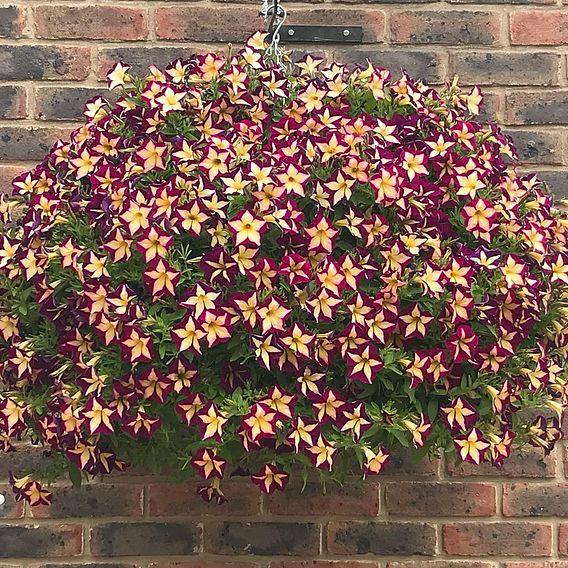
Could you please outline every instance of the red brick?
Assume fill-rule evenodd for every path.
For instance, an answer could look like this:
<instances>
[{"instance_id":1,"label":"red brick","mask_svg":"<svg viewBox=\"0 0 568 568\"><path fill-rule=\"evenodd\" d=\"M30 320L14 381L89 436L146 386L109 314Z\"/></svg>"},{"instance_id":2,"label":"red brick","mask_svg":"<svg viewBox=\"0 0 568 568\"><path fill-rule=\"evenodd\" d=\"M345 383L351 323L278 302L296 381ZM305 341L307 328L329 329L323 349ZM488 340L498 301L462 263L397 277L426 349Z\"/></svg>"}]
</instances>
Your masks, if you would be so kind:
<instances>
[{"instance_id":1,"label":"red brick","mask_svg":"<svg viewBox=\"0 0 568 568\"><path fill-rule=\"evenodd\" d=\"M153 562L148 565L148 568L259 568L258 564L250 562L210 561L196 560L194 561L165 561Z\"/></svg>"},{"instance_id":2,"label":"red brick","mask_svg":"<svg viewBox=\"0 0 568 568\"><path fill-rule=\"evenodd\" d=\"M305 560L303 561L275 561L270 563L269 567L272 568L377 568L377 562L342 561L320 560Z\"/></svg>"},{"instance_id":3,"label":"red brick","mask_svg":"<svg viewBox=\"0 0 568 568\"><path fill-rule=\"evenodd\" d=\"M169 521L165 522L109 522L91 528L90 539L91 554L96 557L139 556L190 556L199 552L202 545L202 531L197 523Z\"/></svg>"},{"instance_id":4,"label":"red brick","mask_svg":"<svg viewBox=\"0 0 568 568\"><path fill-rule=\"evenodd\" d=\"M450 555L461 556L514 556L518 555L527 556L547 556L551 554L552 538L552 528L551 524L520 522L496 522L492 523L467 523L447 524L443 526L443 550Z\"/></svg>"},{"instance_id":5,"label":"red brick","mask_svg":"<svg viewBox=\"0 0 568 568\"><path fill-rule=\"evenodd\" d=\"M385 504L390 515L406 516L423 516L432 517L436 516L477 517L490 516L496 514L496 495L495 488L492 484L474 483L420 482L395 482L387 484Z\"/></svg>"},{"instance_id":6,"label":"red brick","mask_svg":"<svg viewBox=\"0 0 568 568\"><path fill-rule=\"evenodd\" d=\"M505 516L514 517L522 517L549 516L564 517L568 516L568 485L564 484L552 484L548 485L529 483L522 483L518 484L509 484L505 485L503 493L503 512Z\"/></svg>"},{"instance_id":7,"label":"red brick","mask_svg":"<svg viewBox=\"0 0 568 568\"><path fill-rule=\"evenodd\" d=\"M0 506L0 518L5 519L14 519L23 517L24 513L24 507L23 502L16 502L11 487L0 486L0 494L4 498L4 502Z\"/></svg>"},{"instance_id":8,"label":"red brick","mask_svg":"<svg viewBox=\"0 0 568 568\"><path fill-rule=\"evenodd\" d=\"M509 458L505 460L502 468L496 468L488 464L473 465L461 462L457 464L450 459L447 465L447 471L450 476L476 476L534 478L551 478L555 476L556 472L556 453L554 452L548 456L544 456L543 451L536 448L528 448L523 450L514 451Z\"/></svg>"},{"instance_id":9,"label":"red brick","mask_svg":"<svg viewBox=\"0 0 568 568\"><path fill-rule=\"evenodd\" d=\"M11 183L14 178L27 169L25 166L13 165L0 165L0 194L9 194L12 192L12 188Z\"/></svg>"},{"instance_id":10,"label":"red brick","mask_svg":"<svg viewBox=\"0 0 568 568\"><path fill-rule=\"evenodd\" d=\"M411 555L434 556L436 543L436 534L434 525L424 523L388 521L336 521L328 523L327 532L327 549L331 554L346 555L372 554L377 555Z\"/></svg>"},{"instance_id":11,"label":"red brick","mask_svg":"<svg viewBox=\"0 0 568 568\"><path fill-rule=\"evenodd\" d=\"M83 484L80 488L70 487L52 487L53 494L53 502L49 507L40 506L31 508L31 513L34 518L105 517L137 517L143 515L142 504L143 485L124 485L100 484Z\"/></svg>"},{"instance_id":12,"label":"red brick","mask_svg":"<svg viewBox=\"0 0 568 568\"><path fill-rule=\"evenodd\" d=\"M193 6L173 6L159 7L156 11L156 31L158 39L179 39L208 42L225 42L230 41L241 42L256 29L262 29L263 21L259 14L258 7L215 7Z\"/></svg>"},{"instance_id":13,"label":"red brick","mask_svg":"<svg viewBox=\"0 0 568 568\"><path fill-rule=\"evenodd\" d=\"M230 521L222 522L206 523L204 534L204 543L205 551L209 553L234 556L241 555L270 556L298 556L302 557L318 555L320 546L320 534L321 528L318 524L305 522L290 522L262 521L246 522Z\"/></svg>"},{"instance_id":14,"label":"red brick","mask_svg":"<svg viewBox=\"0 0 568 568\"><path fill-rule=\"evenodd\" d=\"M186 47L135 47L130 45L124 46L99 48L97 70L96 68L97 77L102 80L106 80L108 74L112 67L118 62L122 61L128 63L132 68L130 73L137 76L147 76L149 65L154 65L162 69L177 58L187 58L195 53L195 49Z\"/></svg>"},{"instance_id":15,"label":"red brick","mask_svg":"<svg viewBox=\"0 0 568 568\"><path fill-rule=\"evenodd\" d=\"M505 119L507 124L568 124L568 90L549 90L544 91L540 90L524 91L520 91L508 93L506 98L507 106L507 111Z\"/></svg>"},{"instance_id":16,"label":"red brick","mask_svg":"<svg viewBox=\"0 0 568 568\"><path fill-rule=\"evenodd\" d=\"M0 480L8 480L10 471L17 475L30 469L45 467L48 462L41 447L32 445L28 443L15 444L15 451L2 454L0 461ZM24 165L14 164L4 166L7 168L16 168L14 176L30 168ZM0 154L0 165L9 160ZM0 142L8 142L2 138L5 134L0 128ZM10 158L14 160L25 160L26 158ZM6 179L11 182L8 170ZM36 159L32 157L27 159L33 160ZM13 129L7 129L10 133Z\"/></svg>"},{"instance_id":17,"label":"red brick","mask_svg":"<svg viewBox=\"0 0 568 568\"><path fill-rule=\"evenodd\" d=\"M19 38L26 34L25 31L27 10L24 6L10 5L0 7L0 38Z\"/></svg>"},{"instance_id":18,"label":"red brick","mask_svg":"<svg viewBox=\"0 0 568 568\"><path fill-rule=\"evenodd\" d=\"M47 120L51 121L60 120L67 121L82 120L84 117L85 102L95 97L101 97L107 100L111 100L115 99L115 95L107 89L86 87L40 87L35 89L35 118L39 120Z\"/></svg>"},{"instance_id":19,"label":"red brick","mask_svg":"<svg viewBox=\"0 0 568 568\"><path fill-rule=\"evenodd\" d=\"M514 45L563 45L568 44L568 13L565 9L556 11L525 11L513 12L511 15L511 43Z\"/></svg>"},{"instance_id":20,"label":"red brick","mask_svg":"<svg viewBox=\"0 0 568 568\"><path fill-rule=\"evenodd\" d=\"M534 52L530 54L531 66L526 65L527 53L487 51L469 51L463 52L457 52L450 55L450 76L456 75L460 76L460 84L489 85L558 85L559 81L560 54L545 52Z\"/></svg>"},{"instance_id":21,"label":"red brick","mask_svg":"<svg viewBox=\"0 0 568 568\"><path fill-rule=\"evenodd\" d=\"M228 481L224 483L222 489L227 498L227 502L221 505L205 502L196 491L200 483L187 482L182 484L170 483L163 483L151 484L148 489L149 493L149 515L155 517L166 516L170 517L194 515L213 515L217 516L254 515L260 513L260 493L257 487L253 485L248 481Z\"/></svg>"},{"instance_id":22,"label":"red brick","mask_svg":"<svg viewBox=\"0 0 568 568\"><path fill-rule=\"evenodd\" d=\"M502 5L544 5L557 4L556 0L448 0L454 4L469 4Z\"/></svg>"},{"instance_id":23,"label":"red brick","mask_svg":"<svg viewBox=\"0 0 568 568\"><path fill-rule=\"evenodd\" d=\"M428 10L394 12L391 16L391 38L394 43L423 44L466 45L494 45L500 41L501 29L500 14L495 12L459 10Z\"/></svg>"},{"instance_id":24,"label":"red brick","mask_svg":"<svg viewBox=\"0 0 568 568\"><path fill-rule=\"evenodd\" d=\"M560 525L559 530L558 547L558 551L560 556L568 556L568 523L564 523Z\"/></svg>"},{"instance_id":25,"label":"red brick","mask_svg":"<svg viewBox=\"0 0 568 568\"><path fill-rule=\"evenodd\" d=\"M76 559L79 560L73 563L65 562L65 564L54 563L28 564L25 568L144 568L146 567L138 562L134 564L130 562L116 562L101 564L102 563L86 562L80 562L80 559Z\"/></svg>"},{"instance_id":26,"label":"red brick","mask_svg":"<svg viewBox=\"0 0 568 568\"><path fill-rule=\"evenodd\" d=\"M147 12L142 8L120 7L109 5L89 5L83 6L55 5L40 5L35 9L36 27L36 37L54 39L83 39L106 40L136 40L145 39L148 34Z\"/></svg>"},{"instance_id":27,"label":"red brick","mask_svg":"<svg viewBox=\"0 0 568 568\"><path fill-rule=\"evenodd\" d=\"M550 129L535 130L521 129L516 129L507 131L514 141L514 145L518 152L521 164L545 164L560 165L565 163L565 159L563 149L562 132L554 131Z\"/></svg>"},{"instance_id":28,"label":"red brick","mask_svg":"<svg viewBox=\"0 0 568 568\"><path fill-rule=\"evenodd\" d=\"M496 568L496 564L485 562L458 561L452 560L420 560L416 561L404 561L400 562L396 561L386 563L386 568Z\"/></svg>"},{"instance_id":29,"label":"red brick","mask_svg":"<svg viewBox=\"0 0 568 568\"><path fill-rule=\"evenodd\" d=\"M490 121L499 122L503 112L504 103L503 98L500 94L483 91L483 102L480 110L479 121L486 123Z\"/></svg>"},{"instance_id":30,"label":"red brick","mask_svg":"<svg viewBox=\"0 0 568 568\"><path fill-rule=\"evenodd\" d=\"M88 76L91 65L91 53L89 47L64 47L53 45L14 45L0 45L0 80L83 80Z\"/></svg>"},{"instance_id":31,"label":"red brick","mask_svg":"<svg viewBox=\"0 0 568 568\"><path fill-rule=\"evenodd\" d=\"M411 451L401 449L394 452L384 470L384 476L396 476L397 480L401 475L414 476L420 476L431 477L436 476L440 463L439 459L431 459L426 458L416 462Z\"/></svg>"},{"instance_id":32,"label":"red brick","mask_svg":"<svg viewBox=\"0 0 568 568\"><path fill-rule=\"evenodd\" d=\"M25 88L20 86L4 85L0 87L0 119L12 119L25 118L27 114L27 96Z\"/></svg>"},{"instance_id":33,"label":"red brick","mask_svg":"<svg viewBox=\"0 0 568 568\"><path fill-rule=\"evenodd\" d=\"M33 525L29 524L21 525L0 524L0 558L43 558L76 556L82 553L82 527L78 525Z\"/></svg>"},{"instance_id":34,"label":"red brick","mask_svg":"<svg viewBox=\"0 0 568 568\"><path fill-rule=\"evenodd\" d=\"M558 561L554 561L544 562L540 561L538 562L507 562L502 564L502 568L568 568L568 562Z\"/></svg>"},{"instance_id":35,"label":"red brick","mask_svg":"<svg viewBox=\"0 0 568 568\"><path fill-rule=\"evenodd\" d=\"M538 171L538 178L546 183L555 197L560 199L561 198L566 199L568 196L568 169L562 169L546 170L541 167Z\"/></svg>"},{"instance_id":36,"label":"red brick","mask_svg":"<svg viewBox=\"0 0 568 568\"><path fill-rule=\"evenodd\" d=\"M14 126L6 127L2 126L0 129L0 161L21 161L42 160L57 139L67 136L70 129L66 129L47 127L18 127ZM8 469L10 461L13 459L16 464L20 458L26 458L16 453L3 456L1 461L6 460L6 466L0 464L0 476L5 477L1 474L5 471L18 471Z\"/></svg>"},{"instance_id":37,"label":"red brick","mask_svg":"<svg viewBox=\"0 0 568 568\"><path fill-rule=\"evenodd\" d=\"M264 26L263 20L259 16L258 7L207 7L206 6L168 6L158 8L156 12L156 27L158 39L182 39L203 42L212 42L243 41L248 35ZM364 42L374 42L383 40L385 13L379 10L369 10L325 8L299 9L290 10L287 24L320 24L324 22L328 25L359 25L363 26Z\"/></svg>"},{"instance_id":38,"label":"red brick","mask_svg":"<svg viewBox=\"0 0 568 568\"><path fill-rule=\"evenodd\" d=\"M359 49L347 48L333 52L333 60L352 66L357 65L366 65L367 59L374 65L389 69L395 78L400 77L402 68L415 79L421 79L430 84L443 82L445 71L443 63L445 54L434 50L422 50L418 51L407 49L402 49L399 45L394 49L381 46L371 48Z\"/></svg>"},{"instance_id":39,"label":"red brick","mask_svg":"<svg viewBox=\"0 0 568 568\"><path fill-rule=\"evenodd\" d=\"M299 511L303 515L325 515L334 516L339 515L343 516L350 515L357 517L364 516L376 516L379 511L379 485L371 482L346 483L342 486L330 484L325 487L319 482L308 482L303 490L301 486L287 487L285 491L274 493L264 498L265 511L274 515L298 515Z\"/></svg>"}]
</instances>

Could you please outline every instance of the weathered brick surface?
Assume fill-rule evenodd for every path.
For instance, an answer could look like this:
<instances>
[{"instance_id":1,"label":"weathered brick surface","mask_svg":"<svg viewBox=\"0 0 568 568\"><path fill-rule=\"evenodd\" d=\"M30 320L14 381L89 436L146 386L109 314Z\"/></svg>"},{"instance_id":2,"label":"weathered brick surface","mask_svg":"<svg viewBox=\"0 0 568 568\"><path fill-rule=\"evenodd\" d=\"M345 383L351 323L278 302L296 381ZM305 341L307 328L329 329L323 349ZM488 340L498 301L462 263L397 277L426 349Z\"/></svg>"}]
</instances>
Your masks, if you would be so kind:
<instances>
[{"instance_id":1,"label":"weathered brick surface","mask_svg":"<svg viewBox=\"0 0 568 568\"><path fill-rule=\"evenodd\" d=\"M487 562L475 561L472 562L468 561L444 560L433 561L425 560L420 560L416 561L405 561L401 562L395 561L386 563L386 568L496 568L496 564Z\"/></svg>"},{"instance_id":2,"label":"weathered brick surface","mask_svg":"<svg viewBox=\"0 0 568 568\"><path fill-rule=\"evenodd\" d=\"M489 85L558 85L560 80L560 71L561 55L557 53L541 52L535 52L530 54L530 65L527 65L527 57L526 53L489 51L469 51L451 54L450 59L450 70L452 74L457 74L466 84Z\"/></svg>"},{"instance_id":3,"label":"weathered brick surface","mask_svg":"<svg viewBox=\"0 0 568 568\"><path fill-rule=\"evenodd\" d=\"M397 12L391 15L391 40L396 43L422 44L465 45L492 45L499 43L501 32L501 14L497 12L460 10L442 11L415 10Z\"/></svg>"},{"instance_id":4,"label":"weathered brick surface","mask_svg":"<svg viewBox=\"0 0 568 568\"><path fill-rule=\"evenodd\" d=\"M0 88L0 119L10 119L25 118L27 114L27 94L25 89L21 86L3 85Z\"/></svg>"},{"instance_id":5,"label":"weathered brick surface","mask_svg":"<svg viewBox=\"0 0 568 568\"><path fill-rule=\"evenodd\" d=\"M133 523L119 522L110 522L95 526L91 529L90 544L92 555L99 557L146 556L150 555L161 556L180 556L196 554L201 550L201 527L197 523L189 522L171 522L137 522Z\"/></svg>"},{"instance_id":6,"label":"weathered brick surface","mask_svg":"<svg viewBox=\"0 0 568 568\"><path fill-rule=\"evenodd\" d=\"M503 512L505 516L514 517L529 517L547 516L564 517L568 516L568 485L558 484L551 485L519 483L505 485L503 493Z\"/></svg>"},{"instance_id":7,"label":"weathered brick surface","mask_svg":"<svg viewBox=\"0 0 568 568\"><path fill-rule=\"evenodd\" d=\"M74 524L66 524L46 525L28 524L18 525L0 524L0 558L41 558L78 556L82 551L82 526Z\"/></svg>"},{"instance_id":8,"label":"weathered brick surface","mask_svg":"<svg viewBox=\"0 0 568 568\"><path fill-rule=\"evenodd\" d=\"M55 121L59 120L70 121L82 119L86 101L97 96L101 96L108 99L112 97L108 90L95 88L57 87L41 87L36 89L35 94L36 105L35 108L35 118L44 121Z\"/></svg>"},{"instance_id":9,"label":"weathered brick surface","mask_svg":"<svg viewBox=\"0 0 568 568\"><path fill-rule=\"evenodd\" d=\"M539 178L546 182L552 191L560 198L568 198L568 170L564 169L548 170L539 169Z\"/></svg>"},{"instance_id":10,"label":"weathered brick surface","mask_svg":"<svg viewBox=\"0 0 568 568\"><path fill-rule=\"evenodd\" d=\"M333 54L333 60L350 65L365 65L368 59L372 64L389 69L394 77L400 77L402 68L413 77L422 79L430 83L439 83L443 81L445 71L443 66L444 54L434 49L415 51L407 50L402 48L390 49L383 48L365 49L351 49L336 50Z\"/></svg>"},{"instance_id":11,"label":"weathered brick surface","mask_svg":"<svg viewBox=\"0 0 568 568\"><path fill-rule=\"evenodd\" d=\"M146 75L151 64L163 68L172 61L178 58L188 57L196 51L183 45L179 47L116 47L102 48L98 50L98 55L96 72L99 79L105 80L108 73L115 64L119 61L127 62L132 68L130 72L139 75Z\"/></svg>"},{"instance_id":12,"label":"weathered brick surface","mask_svg":"<svg viewBox=\"0 0 568 568\"><path fill-rule=\"evenodd\" d=\"M539 130L517 129L506 132L512 137L522 162L526 164L545 164L562 165L565 161L563 142L564 138L562 132L544 128Z\"/></svg>"},{"instance_id":13,"label":"weathered brick surface","mask_svg":"<svg viewBox=\"0 0 568 568\"><path fill-rule=\"evenodd\" d=\"M0 45L0 80L4 81L11 80L23 81L28 80L83 80L88 76L91 62L90 48L84 47L67 47L52 45L27 45L11 44L9 45Z\"/></svg>"},{"instance_id":14,"label":"weathered brick surface","mask_svg":"<svg viewBox=\"0 0 568 568\"><path fill-rule=\"evenodd\" d=\"M152 484L148 487L149 501L149 515L155 517L171 517L208 514L223 516L251 516L260 513L260 496L258 490L247 481L243 482L228 482L223 490L227 498L227 503L213 507L202 499L196 492L198 484L194 483L173 484L169 483L162 483Z\"/></svg>"},{"instance_id":15,"label":"weathered brick surface","mask_svg":"<svg viewBox=\"0 0 568 568\"><path fill-rule=\"evenodd\" d=\"M392 555L420 555L433 556L435 552L436 538L435 527L429 523L407 522L351 521L330 522L327 528L327 550L333 554L344 555L361 555L365 554Z\"/></svg>"},{"instance_id":16,"label":"weathered brick surface","mask_svg":"<svg viewBox=\"0 0 568 568\"><path fill-rule=\"evenodd\" d=\"M105 40L136 40L145 39L148 34L148 22L146 10L142 8L132 7L120 7L109 5L82 5L78 6L66 5L40 5L35 10L36 31L37 37L52 39L82 39Z\"/></svg>"},{"instance_id":17,"label":"weathered brick surface","mask_svg":"<svg viewBox=\"0 0 568 568\"><path fill-rule=\"evenodd\" d=\"M22 502L16 502L12 491L9 486L0 487L0 495L3 499L3 502L0 506L0 519L10 519L21 518L24 513L24 507Z\"/></svg>"},{"instance_id":18,"label":"weathered brick surface","mask_svg":"<svg viewBox=\"0 0 568 568\"><path fill-rule=\"evenodd\" d=\"M568 523L562 523L559 528L558 547L558 551L561 556L568 556Z\"/></svg>"},{"instance_id":19,"label":"weathered brick surface","mask_svg":"<svg viewBox=\"0 0 568 568\"><path fill-rule=\"evenodd\" d=\"M18 38L24 35L27 13L26 7L14 5L6 5L4 6L0 6L0 38Z\"/></svg>"},{"instance_id":20,"label":"weathered brick surface","mask_svg":"<svg viewBox=\"0 0 568 568\"><path fill-rule=\"evenodd\" d=\"M24 167L19 165L13 166L0 164L0 194L5 193L3 194L10 193L12 188L11 183L14 178L15 177L24 171Z\"/></svg>"},{"instance_id":21,"label":"weathered brick surface","mask_svg":"<svg viewBox=\"0 0 568 568\"><path fill-rule=\"evenodd\" d=\"M568 568L568 562L562 561L540 561L538 562L506 562L502 564L502 568Z\"/></svg>"},{"instance_id":22,"label":"weathered brick surface","mask_svg":"<svg viewBox=\"0 0 568 568\"><path fill-rule=\"evenodd\" d=\"M29 127L7 126L0 126L0 161L9 160L34 161L41 160L51 147L56 140L68 134L68 129L62 129L51 126L47 127ZM0 466L0 473L2 470L2 466Z\"/></svg>"},{"instance_id":23,"label":"weathered brick surface","mask_svg":"<svg viewBox=\"0 0 568 568\"><path fill-rule=\"evenodd\" d=\"M416 561L405 561L401 562L395 561L386 563L386 568L496 568L496 564L487 562L473 561L475 562L465 561L445 560L437 561L420 560Z\"/></svg>"},{"instance_id":24,"label":"weathered brick surface","mask_svg":"<svg viewBox=\"0 0 568 568\"><path fill-rule=\"evenodd\" d=\"M541 124L548 125L559 124L564 125L568 124L568 89L561 90L535 91L520 91L510 92L507 96L507 107L506 122L509 124Z\"/></svg>"},{"instance_id":25,"label":"weathered brick surface","mask_svg":"<svg viewBox=\"0 0 568 568\"><path fill-rule=\"evenodd\" d=\"M540 561L538 562L506 562L502 564L502 568L568 568L568 562L562 561Z\"/></svg>"},{"instance_id":26,"label":"weathered brick surface","mask_svg":"<svg viewBox=\"0 0 568 568\"><path fill-rule=\"evenodd\" d=\"M148 565L148 568L260 568L260 564L253 562L231 561L225 561L216 559L207 561L197 560L173 561L165 561L153 562Z\"/></svg>"},{"instance_id":27,"label":"weathered brick surface","mask_svg":"<svg viewBox=\"0 0 568 568\"><path fill-rule=\"evenodd\" d=\"M552 550L552 526L546 523L510 522L476 523L460 523L443 525L443 549L449 554L457 556L548 556Z\"/></svg>"},{"instance_id":28,"label":"weathered brick surface","mask_svg":"<svg viewBox=\"0 0 568 568\"><path fill-rule=\"evenodd\" d=\"M483 476L500 477L541 478L551 478L556 476L556 452L553 453L548 456L544 456L542 452L533 448L528 448L523 451L514 451L509 459L505 461L502 468L496 468L488 464L482 464L478 466L474 466L466 463L461 463L457 464L451 460L447 465L447 471L450 476L472 476L479 477Z\"/></svg>"},{"instance_id":29,"label":"weathered brick surface","mask_svg":"<svg viewBox=\"0 0 568 568\"><path fill-rule=\"evenodd\" d=\"M32 508L31 513L35 518L104 517L137 517L143 514L143 486L132 484L127 485L95 484L84 484L80 488L68 487L53 487L54 499L50 506Z\"/></svg>"},{"instance_id":30,"label":"weathered brick surface","mask_svg":"<svg viewBox=\"0 0 568 568\"><path fill-rule=\"evenodd\" d=\"M400 449L391 455L391 458L384 470L385 475L398 477L403 476L421 476L432 477L437 474L440 464L439 460L435 459L431 460L416 460L408 450Z\"/></svg>"},{"instance_id":31,"label":"weathered brick surface","mask_svg":"<svg viewBox=\"0 0 568 568\"><path fill-rule=\"evenodd\" d=\"M205 525L204 539L206 552L224 555L291 556L306 556L317 555L319 551L319 534L321 529L319 525L311 522L287 522L261 521L249 522L227 521L225 522L210 522Z\"/></svg>"},{"instance_id":32,"label":"weathered brick surface","mask_svg":"<svg viewBox=\"0 0 568 568\"><path fill-rule=\"evenodd\" d=\"M278 492L267 497L264 501L264 508L269 514L295 516L300 511L305 515L347 516L356 517L367 516L372 517L377 515L379 511L379 485L372 482L353 484L346 484L342 486L326 485L324 494L324 488L320 482L310 482L303 488L299 485L289 487L286 492Z\"/></svg>"},{"instance_id":33,"label":"weathered brick surface","mask_svg":"<svg viewBox=\"0 0 568 568\"><path fill-rule=\"evenodd\" d=\"M358 561L318 560L310 561L287 560L283 561L270 562L270 568L377 568L378 564L376 561Z\"/></svg>"},{"instance_id":34,"label":"weathered brick surface","mask_svg":"<svg viewBox=\"0 0 568 568\"><path fill-rule=\"evenodd\" d=\"M551 11L546 12L538 11L522 11L511 13L511 43L515 45L563 45L568 44L568 12L565 10Z\"/></svg>"},{"instance_id":35,"label":"weathered brick surface","mask_svg":"<svg viewBox=\"0 0 568 568\"><path fill-rule=\"evenodd\" d=\"M430 517L434 516L479 517L490 516L496 514L496 491L493 485L486 483L455 483L433 482L395 482L386 484L386 507L390 515Z\"/></svg>"}]
</instances>

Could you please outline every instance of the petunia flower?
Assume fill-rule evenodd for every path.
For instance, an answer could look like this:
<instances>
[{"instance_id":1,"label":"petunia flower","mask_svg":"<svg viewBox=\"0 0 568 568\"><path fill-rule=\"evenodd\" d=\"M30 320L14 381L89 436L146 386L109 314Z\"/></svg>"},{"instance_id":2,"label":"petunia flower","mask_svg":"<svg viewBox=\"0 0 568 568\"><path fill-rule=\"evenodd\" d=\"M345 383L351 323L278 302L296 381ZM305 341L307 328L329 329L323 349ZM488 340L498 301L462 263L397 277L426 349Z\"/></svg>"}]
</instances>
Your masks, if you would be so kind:
<instances>
[{"instance_id":1,"label":"petunia flower","mask_svg":"<svg viewBox=\"0 0 568 568\"><path fill-rule=\"evenodd\" d=\"M346 355L347 365L347 376L349 380L362 382L368 384L372 384L377 373L385 366L376 348L371 343L367 343L352 351L347 351Z\"/></svg>"},{"instance_id":2,"label":"petunia flower","mask_svg":"<svg viewBox=\"0 0 568 568\"><path fill-rule=\"evenodd\" d=\"M278 419L278 413L265 403L256 403L251 407L250 412L243 417L242 422L242 427L252 441L256 441L263 438L270 438L275 436L276 432L276 423Z\"/></svg>"},{"instance_id":3,"label":"petunia flower","mask_svg":"<svg viewBox=\"0 0 568 568\"><path fill-rule=\"evenodd\" d=\"M363 451L365 455L365 462L363 466L364 476L371 475L376 475L380 473L388 463L390 460L390 453L384 448L378 448L376 452L365 446L363 446Z\"/></svg>"},{"instance_id":4,"label":"petunia flower","mask_svg":"<svg viewBox=\"0 0 568 568\"><path fill-rule=\"evenodd\" d=\"M284 490L289 480L289 474L286 472L280 469L274 464L267 464L256 473L251 474L251 481L260 488L263 493L269 494L277 490Z\"/></svg>"},{"instance_id":5,"label":"petunia flower","mask_svg":"<svg viewBox=\"0 0 568 568\"><path fill-rule=\"evenodd\" d=\"M212 448L199 448L192 457L191 463L196 472L202 479L207 480L215 478L222 479L227 463L225 459L219 456L217 450Z\"/></svg>"},{"instance_id":6,"label":"petunia flower","mask_svg":"<svg viewBox=\"0 0 568 568\"><path fill-rule=\"evenodd\" d=\"M459 455L462 460L477 465L481 463L490 447L490 443L484 439L481 431L474 427L470 432L454 439L454 444Z\"/></svg>"},{"instance_id":7,"label":"petunia flower","mask_svg":"<svg viewBox=\"0 0 568 568\"><path fill-rule=\"evenodd\" d=\"M453 400L450 405L440 408L441 415L450 430L455 431L460 430L464 431L468 430L476 423L479 418L479 414L477 411L467 400L460 396Z\"/></svg>"}]
</instances>

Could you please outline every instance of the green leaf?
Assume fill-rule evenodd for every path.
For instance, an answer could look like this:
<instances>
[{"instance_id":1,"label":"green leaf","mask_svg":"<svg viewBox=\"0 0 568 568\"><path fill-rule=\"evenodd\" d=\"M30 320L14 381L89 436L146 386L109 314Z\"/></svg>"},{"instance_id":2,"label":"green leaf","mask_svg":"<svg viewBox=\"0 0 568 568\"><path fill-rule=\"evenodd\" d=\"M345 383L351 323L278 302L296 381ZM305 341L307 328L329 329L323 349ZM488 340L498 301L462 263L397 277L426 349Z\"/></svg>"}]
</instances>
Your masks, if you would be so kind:
<instances>
[{"instance_id":1,"label":"green leaf","mask_svg":"<svg viewBox=\"0 0 568 568\"><path fill-rule=\"evenodd\" d=\"M431 394L428 402L427 413L430 420L433 421L436 417L438 413L439 406L437 397L436 397L432 394Z\"/></svg>"},{"instance_id":2,"label":"green leaf","mask_svg":"<svg viewBox=\"0 0 568 568\"><path fill-rule=\"evenodd\" d=\"M68 473L69 478L73 485L73 487L80 487L82 483L82 475L80 470L75 466L71 464L69 468Z\"/></svg>"}]
</instances>

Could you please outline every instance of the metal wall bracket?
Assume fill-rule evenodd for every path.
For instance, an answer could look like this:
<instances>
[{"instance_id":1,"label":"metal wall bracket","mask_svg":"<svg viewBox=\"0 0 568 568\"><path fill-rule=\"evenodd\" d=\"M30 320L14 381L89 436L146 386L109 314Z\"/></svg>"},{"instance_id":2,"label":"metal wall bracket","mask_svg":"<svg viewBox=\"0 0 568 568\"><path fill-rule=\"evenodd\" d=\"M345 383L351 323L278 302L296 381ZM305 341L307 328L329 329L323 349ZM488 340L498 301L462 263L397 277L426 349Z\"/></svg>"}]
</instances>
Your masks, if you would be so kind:
<instances>
[{"instance_id":1,"label":"metal wall bracket","mask_svg":"<svg viewBox=\"0 0 568 568\"><path fill-rule=\"evenodd\" d=\"M363 30L362 26L338 26L298 25L283 25L280 31L280 36L283 43L295 42L308 43L362 43L363 35Z\"/></svg>"}]
</instances>

